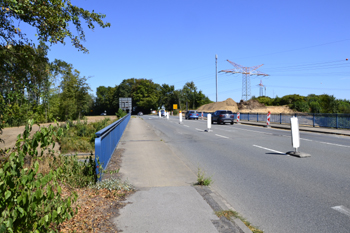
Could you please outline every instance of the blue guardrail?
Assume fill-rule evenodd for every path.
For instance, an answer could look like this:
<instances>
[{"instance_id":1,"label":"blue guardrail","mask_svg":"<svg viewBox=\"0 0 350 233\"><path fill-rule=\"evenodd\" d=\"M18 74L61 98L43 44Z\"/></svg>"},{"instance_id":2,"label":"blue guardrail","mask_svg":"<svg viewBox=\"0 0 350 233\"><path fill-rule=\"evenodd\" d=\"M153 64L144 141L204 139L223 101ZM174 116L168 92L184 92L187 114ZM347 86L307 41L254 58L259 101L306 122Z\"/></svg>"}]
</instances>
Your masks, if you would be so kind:
<instances>
[{"instance_id":1,"label":"blue guardrail","mask_svg":"<svg viewBox=\"0 0 350 233\"><path fill-rule=\"evenodd\" d=\"M131 115L127 113L127 115L96 133L97 138L95 138L95 153L96 171L99 175L99 169L97 159L99 159L100 164L104 170L106 168L119 141L130 119ZM101 180L102 177L102 173L98 179Z\"/></svg>"},{"instance_id":2,"label":"blue guardrail","mask_svg":"<svg viewBox=\"0 0 350 233\"><path fill-rule=\"evenodd\" d=\"M290 118L294 116L297 117L301 126L319 127L323 127L341 129L350 129L350 114L326 113L302 113L284 114L271 114L270 123L285 124L290 124ZM249 121L262 122L266 122L267 118L267 113L240 113L240 117L241 121ZM203 116L206 117L209 112L203 112ZM237 113L234 113L235 119L237 119Z\"/></svg>"}]
</instances>

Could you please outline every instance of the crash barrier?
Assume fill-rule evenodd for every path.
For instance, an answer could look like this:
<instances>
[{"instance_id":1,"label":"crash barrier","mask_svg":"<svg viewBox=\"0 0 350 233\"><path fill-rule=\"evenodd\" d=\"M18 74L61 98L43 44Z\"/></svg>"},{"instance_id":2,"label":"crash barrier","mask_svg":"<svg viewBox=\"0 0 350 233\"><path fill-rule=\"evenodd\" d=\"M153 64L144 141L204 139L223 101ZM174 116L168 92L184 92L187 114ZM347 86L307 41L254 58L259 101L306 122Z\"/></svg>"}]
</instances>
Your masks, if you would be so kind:
<instances>
[{"instance_id":1,"label":"crash barrier","mask_svg":"<svg viewBox=\"0 0 350 233\"><path fill-rule=\"evenodd\" d=\"M127 115L113 123L101 130L96 133L97 138L95 138L95 153L96 169L98 175L100 170L97 160L99 158L100 165L105 170L121 137L130 119L131 115L127 113ZM103 174L101 174L99 179L101 180Z\"/></svg>"},{"instance_id":2,"label":"crash barrier","mask_svg":"<svg viewBox=\"0 0 350 233\"><path fill-rule=\"evenodd\" d=\"M301 126L323 127L336 128L350 129L350 114L342 114L320 113L301 113L285 114L282 113L278 114L271 114L270 123L285 124L290 124L290 118L294 116L298 118L299 124ZM241 113L241 120L261 122L265 120L266 113Z\"/></svg>"},{"instance_id":3,"label":"crash barrier","mask_svg":"<svg viewBox=\"0 0 350 233\"><path fill-rule=\"evenodd\" d=\"M290 114L281 113L277 114L270 114L270 123L285 124L290 125L290 118L294 116L298 118L299 126L323 127L342 129L350 129L350 114L330 113L296 113ZM267 113L240 113L240 121L264 122L266 121ZM213 112L204 112L203 114L205 118L208 114ZM234 113L236 120L237 118L237 113Z\"/></svg>"}]
</instances>

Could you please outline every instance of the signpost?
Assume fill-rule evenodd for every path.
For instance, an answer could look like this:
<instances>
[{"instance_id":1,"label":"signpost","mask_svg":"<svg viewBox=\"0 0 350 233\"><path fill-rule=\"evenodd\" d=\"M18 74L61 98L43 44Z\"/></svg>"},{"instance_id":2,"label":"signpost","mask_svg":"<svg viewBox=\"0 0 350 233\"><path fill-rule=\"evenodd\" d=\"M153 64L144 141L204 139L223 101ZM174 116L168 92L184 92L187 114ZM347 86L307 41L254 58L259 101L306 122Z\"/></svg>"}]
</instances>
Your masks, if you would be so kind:
<instances>
[{"instance_id":1,"label":"signpost","mask_svg":"<svg viewBox=\"0 0 350 233\"><path fill-rule=\"evenodd\" d=\"M132 98L119 98L119 108L120 108L124 111L131 114L132 108Z\"/></svg>"}]
</instances>

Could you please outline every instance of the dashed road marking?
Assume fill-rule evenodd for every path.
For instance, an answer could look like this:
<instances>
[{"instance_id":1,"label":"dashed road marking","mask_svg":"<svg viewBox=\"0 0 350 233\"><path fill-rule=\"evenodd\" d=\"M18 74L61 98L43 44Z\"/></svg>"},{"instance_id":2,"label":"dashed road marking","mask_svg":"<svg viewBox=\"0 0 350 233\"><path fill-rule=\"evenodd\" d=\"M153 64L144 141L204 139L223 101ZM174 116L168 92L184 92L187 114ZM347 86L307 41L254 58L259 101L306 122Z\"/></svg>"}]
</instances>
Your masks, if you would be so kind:
<instances>
[{"instance_id":1,"label":"dashed road marking","mask_svg":"<svg viewBox=\"0 0 350 233\"><path fill-rule=\"evenodd\" d=\"M308 139L300 138L300 140L309 141L311 141L312 143L313 140Z\"/></svg>"},{"instance_id":2,"label":"dashed road marking","mask_svg":"<svg viewBox=\"0 0 350 233\"><path fill-rule=\"evenodd\" d=\"M267 150L277 153L285 155L288 155L286 153L278 151L271 149L256 145L252 145L255 147L256 147Z\"/></svg>"},{"instance_id":3,"label":"dashed road marking","mask_svg":"<svg viewBox=\"0 0 350 233\"><path fill-rule=\"evenodd\" d=\"M324 142L318 142L320 143L330 145L344 147L350 148L350 146L348 146L339 144Z\"/></svg>"},{"instance_id":4,"label":"dashed road marking","mask_svg":"<svg viewBox=\"0 0 350 233\"><path fill-rule=\"evenodd\" d=\"M190 127L188 125L184 125L186 127Z\"/></svg>"},{"instance_id":5,"label":"dashed road marking","mask_svg":"<svg viewBox=\"0 0 350 233\"><path fill-rule=\"evenodd\" d=\"M215 134L216 136L228 139L228 137L217 134Z\"/></svg>"},{"instance_id":6,"label":"dashed road marking","mask_svg":"<svg viewBox=\"0 0 350 233\"><path fill-rule=\"evenodd\" d=\"M202 129L194 128L199 131L204 131Z\"/></svg>"},{"instance_id":7,"label":"dashed road marking","mask_svg":"<svg viewBox=\"0 0 350 233\"><path fill-rule=\"evenodd\" d=\"M335 206L331 208L333 209L350 217L350 209L347 208L341 205L339 206Z\"/></svg>"}]
</instances>

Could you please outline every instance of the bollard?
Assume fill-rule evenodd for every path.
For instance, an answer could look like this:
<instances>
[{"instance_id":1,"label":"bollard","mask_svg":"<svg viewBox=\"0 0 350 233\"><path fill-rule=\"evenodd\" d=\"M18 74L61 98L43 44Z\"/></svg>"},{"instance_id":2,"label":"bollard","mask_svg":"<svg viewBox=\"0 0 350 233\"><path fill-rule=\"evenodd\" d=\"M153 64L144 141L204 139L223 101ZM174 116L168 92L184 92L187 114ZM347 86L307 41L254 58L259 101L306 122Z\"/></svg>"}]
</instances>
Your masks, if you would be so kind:
<instances>
[{"instance_id":1,"label":"bollard","mask_svg":"<svg viewBox=\"0 0 350 233\"><path fill-rule=\"evenodd\" d=\"M160 119L161 117L161 111L159 109L159 115L158 113Z\"/></svg>"},{"instance_id":2,"label":"bollard","mask_svg":"<svg viewBox=\"0 0 350 233\"><path fill-rule=\"evenodd\" d=\"M272 127L270 125L270 119L271 115L270 110L267 115L267 123L266 127L268 128Z\"/></svg>"},{"instance_id":3,"label":"bollard","mask_svg":"<svg viewBox=\"0 0 350 233\"><path fill-rule=\"evenodd\" d=\"M201 114L201 120L203 120L203 111Z\"/></svg>"},{"instance_id":4,"label":"bollard","mask_svg":"<svg viewBox=\"0 0 350 233\"><path fill-rule=\"evenodd\" d=\"M182 112L180 110L179 115L179 124L182 124Z\"/></svg>"},{"instance_id":5,"label":"bollard","mask_svg":"<svg viewBox=\"0 0 350 233\"><path fill-rule=\"evenodd\" d=\"M211 128L211 114L207 114L207 130L205 131L210 132L211 130L210 131Z\"/></svg>"},{"instance_id":6,"label":"bollard","mask_svg":"<svg viewBox=\"0 0 350 233\"><path fill-rule=\"evenodd\" d=\"M240 114L241 113L237 112L237 124L240 124Z\"/></svg>"},{"instance_id":7,"label":"bollard","mask_svg":"<svg viewBox=\"0 0 350 233\"><path fill-rule=\"evenodd\" d=\"M169 120L169 118L170 112L168 112L166 113L167 117L167 120Z\"/></svg>"}]
</instances>

